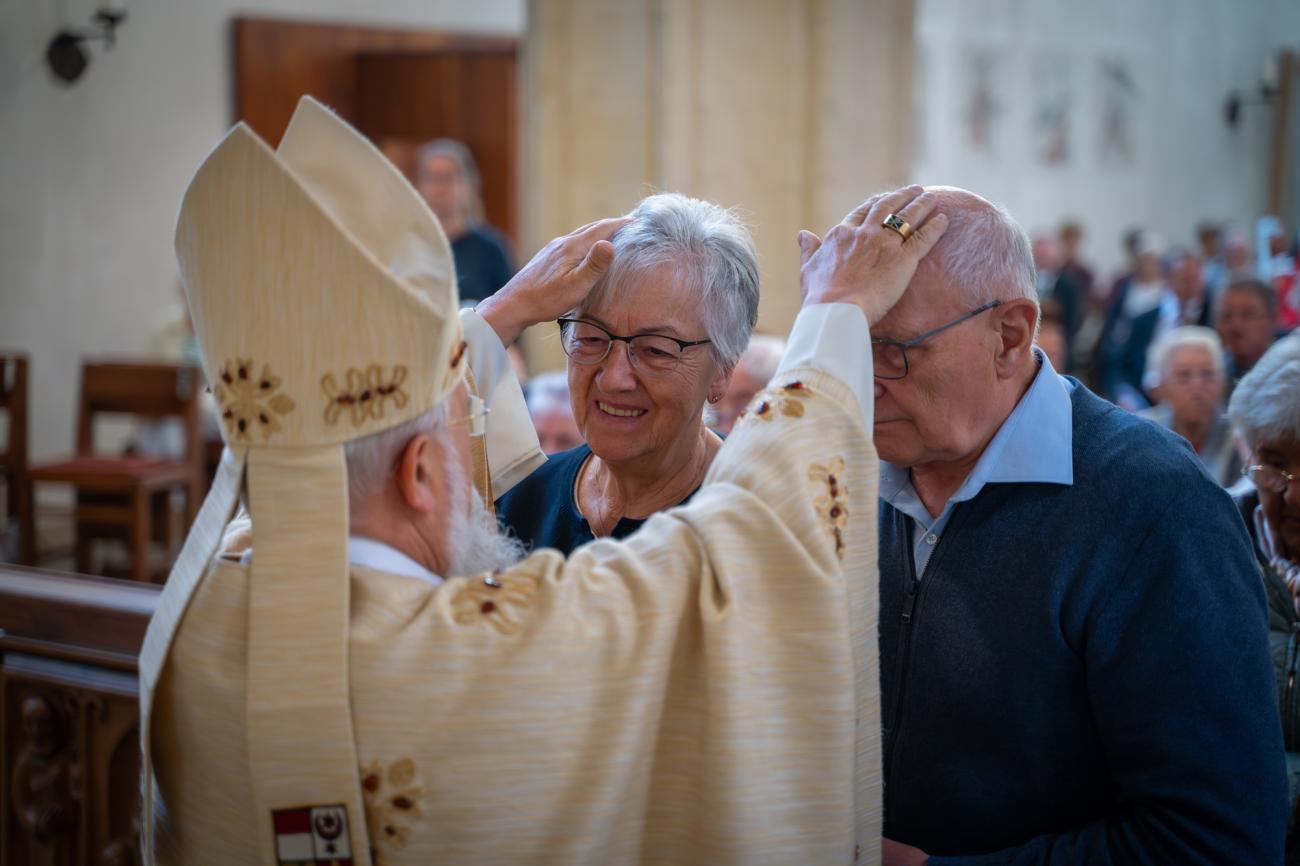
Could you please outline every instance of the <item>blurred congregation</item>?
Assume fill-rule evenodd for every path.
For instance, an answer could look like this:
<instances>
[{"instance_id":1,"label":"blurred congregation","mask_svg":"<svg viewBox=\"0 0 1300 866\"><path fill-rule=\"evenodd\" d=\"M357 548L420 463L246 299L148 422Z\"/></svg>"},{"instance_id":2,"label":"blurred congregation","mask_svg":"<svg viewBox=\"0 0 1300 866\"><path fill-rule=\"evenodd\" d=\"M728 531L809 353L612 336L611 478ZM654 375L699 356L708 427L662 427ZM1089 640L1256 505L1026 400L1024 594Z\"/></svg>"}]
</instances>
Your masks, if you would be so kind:
<instances>
[{"instance_id":1,"label":"blurred congregation","mask_svg":"<svg viewBox=\"0 0 1300 866\"><path fill-rule=\"evenodd\" d=\"M870 511L840 498L835 460L796 473L828 491L811 506L826 561L843 560L848 520L869 513L880 543L880 661L872 596L869 640L873 687L885 686L883 776L930 747L896 737L909 699L990 751L920 769L912 779L947 777L1009 825L924 786L884 803L885 863L938 863L1252 863L1240 852L1282 848L1300 864L1300 15L1296 0L1046 0L722 0L376 0L363 10L345 0L76 0L2 5L0 13L0 639L0 865L151 863L141 841L140 650L170 573L198 532L204 499L236 471L231 442L265 443L298 408L262 361L235 352L214 366L177 226L178 203L225 130L238 123L281 161L306 96L321 101L413 189L448 247L462 332L450 369L483 362L475 334L501 337L481 392L518 379L525 416L469 393L464 427L530 421L540 457L479 488L515 553L612 549L676 506L708 507L711 463L756 420L803 418L807 373L773 390L792 361L816 356L792 329L809 311L810 262L845 219L906 245L920 226L855 209L905 189L942 213L988 212L988 237L953 219L965 247L921 265L914 284L956 285L1015 268L1022 235L1033 294L976 288L921 305L868 321L871 339L835 357L873 358L877 424L899 406L916 411L915 441L993 410L974 392L955 412L940 397L960 390L958 366L927 380L924 365L990 316L1032 300L1022 386L936 505L911 486L911 451L876 436ZM891 642L908 671L916 600L963 562L1000 569L1004 553L979 544L1016 536L1005 570L1032 574L1038 557L1102 579L1023 592L1030 614L962 600L946 611L975 645L912 695L889 678ZM1101 842L1060 815L1123 823L1128 807L1233 777L1237 744L1170 719L1216 688L1247 719L1275 737L1278 707L1284 748L1242 759L1246 776L1275 756L1276 777L1242 788L1288 787L1256 828L1227 782L1165 823L1140 819ZM423 789L403 762L361 775L375 863L400 862ZM1032 491L1076 484L1078 513L1010 528L969 518L985 484ZM1236 656L1221 635L1250 633L1268 688L1224 668L1203 681L1169 656L1201 610L1224 613L1193 650ZM373 366L324 379L326 424L370 425L402 383ZM555 262L590 264L599 246L615 264L576 304L520 316ZM1092 411L1118 431L1105 453L1168 487L1098 483L1082 463ZM1235 588L1188 589L1188 611L1157 610L1135 595L1212 558ZM1034 771L999 763L1002 710L1050 731L1024 747L1028 766L1041 745L1067 767L1057 791L1046 759ZM946 687L976 703L983 686L963 678L981 665L1008 670L1008 704L965 726L944 702ZM1105 538L1113 514L1161 518L1186 491L1177 526L1098 553L1062 536ZM1055 408L1073 419L1075 448L1037 414L1007 422L1052 371L1064 377ZM998 642L1022 625L1053 631L1039 672L1018 668L1032 652ZM493 560L472 610L500 616L514 587ZM227 545L224 568L249 564L236 524L203 528ZM365 259L389 268L404 257L439 262L415 242ZM684 629L671 664L710 648L707 631ZM379 224L388 207L347 189L338 199ZM1253 849L1243 839L1285 811L1285 835ZM1037 453L1010 469L975 462L986 449ZM1212 771L1162 775L1193 751L1221 761ZM737 531L785 541L789 533L736 518ZM274 325L287 335L309 316L288 304ZM1142 738L1146 693L1166 729ZM999 357L987 379L1000 387L1014 377ZM707 673L685 690L727 692ZM402 574L449 579L424 561ZM818 625L793 638L812 647L826 635ZM370 461L401 472L403 450ZM265 249L279 255L284 233L271 227ZM1034 692L1037 674L1064 687ZM485 464L493 445L465 447Z\"/></svg>"}]
</instances>

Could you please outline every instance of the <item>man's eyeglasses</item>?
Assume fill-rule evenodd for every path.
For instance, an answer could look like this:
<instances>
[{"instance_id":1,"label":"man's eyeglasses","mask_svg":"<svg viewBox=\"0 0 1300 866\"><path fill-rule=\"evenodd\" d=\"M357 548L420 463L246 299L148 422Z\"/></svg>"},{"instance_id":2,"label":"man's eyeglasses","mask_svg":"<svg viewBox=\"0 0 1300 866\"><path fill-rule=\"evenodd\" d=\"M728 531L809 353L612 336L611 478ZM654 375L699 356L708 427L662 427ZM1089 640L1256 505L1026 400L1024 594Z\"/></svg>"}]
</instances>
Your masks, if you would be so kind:
<instances>
[{"instance_id":1,"label":"man's eyeglasses","mask_svg":"<svg viewBox=\"0 0 1300 866\"><path fill-rule=\"evenodd\" d=\"M873 338L871 342L873 354L873 370L875 378L887 380L896 380L904 378L909 370L907 349L914 347L944 331L998 306L1003 302L994 300L969 312L958 318L923 333L906 341L899 341L886 338Z\"/></svg>"},{"instance_id":2,"label":"man's eyeglasses","mask_svg":"<svg viewBox=\"0 0 1300 866\"><path fill-rule=\"evenodd\" d=\"M616 335L596 324L577 319L561 318L556 320L560 328L563 350L568 357L581 366L600 364L608 355L614 342L623 342L627 344L630 364L639 372L652 377L662 376L676 368L686 350L692 347L709 344L712 340L685 341L663 335L651 334L631 336Z\"/></svg>"},{"instance_id":3,"label":"man's eyeglasses","mask_svg":"<svg viewBox=\"0 0 1300 866\"><path fill-rule=\"evenodd\" d=\"M1297 480L1300 476L1270 465L1257 464L1244 467L1242 474L1250 478L1257 488L1278 494L1283 493L1287 490L1289 484Z\"/></svg>"}]
</instances>

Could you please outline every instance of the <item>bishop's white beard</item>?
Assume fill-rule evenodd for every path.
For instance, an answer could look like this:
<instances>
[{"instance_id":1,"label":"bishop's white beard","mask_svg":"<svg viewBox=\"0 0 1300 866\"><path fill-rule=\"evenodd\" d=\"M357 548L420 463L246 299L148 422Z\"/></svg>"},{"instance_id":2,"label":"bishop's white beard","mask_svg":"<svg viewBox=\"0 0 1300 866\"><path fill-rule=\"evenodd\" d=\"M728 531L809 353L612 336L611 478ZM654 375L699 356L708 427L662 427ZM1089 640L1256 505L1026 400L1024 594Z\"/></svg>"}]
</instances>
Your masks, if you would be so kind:
<instances>
[{"instance_id":1,"label":"bishop's white beard","mask_svg":"<svg viewBox=\"0 0 1300 866\"><path fill-rule=\"evenodd\" d=\"M457 498L448 521L445 539L449 576L463 576L510 567L525 557L524 544L517 538L506 535L473 486L467 479L459 462L448 460L448 470Z\"/></svg>"}]
</instances>

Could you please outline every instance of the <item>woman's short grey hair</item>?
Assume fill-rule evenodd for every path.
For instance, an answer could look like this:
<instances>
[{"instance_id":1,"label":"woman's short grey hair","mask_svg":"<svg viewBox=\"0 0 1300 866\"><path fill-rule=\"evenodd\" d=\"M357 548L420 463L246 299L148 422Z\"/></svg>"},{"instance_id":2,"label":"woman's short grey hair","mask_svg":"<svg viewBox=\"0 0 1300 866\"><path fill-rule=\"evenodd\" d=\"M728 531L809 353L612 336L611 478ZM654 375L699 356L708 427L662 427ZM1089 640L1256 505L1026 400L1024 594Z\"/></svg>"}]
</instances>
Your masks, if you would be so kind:
<instances>
[{"instance_id":1,"label":"woman's short grey hair","mask_svg":"<svg viewBox=\"0 0 1300 866\"><path fill-rule=\"evenodd\" d=\"M1233 426L1252 450L1265 442L1300 441L1300 336L1292 335L1274 344L1236 386L1229 405L1229 416Z\"/></svg>"},{"instance_id":2,"label":"woman's short grey hair","mask_svg":"<svg viewBox=\"0 0 1300 866\"><path fill-rule=\"evenodd\" d=\"M1219 335L1211 328L1193 325L1174 328L1155 342L1148 354L1146 369L1155 373L1158 378L1156 384L1166 377L1173 353L1177 349L1196 347L1203 349L1209 354L1216 372L1221 378L1224 374L1223 346Z\"/></svg>"},{"instance_id":3,"label":"woman's short grey hair","mask_svg":"<svg viewBox=\"0 0 1300 866\"><path fill-rule=\"evenodd\" d=\"M1025 230L1002 205L989 202L970 192L952 187L926 187L937 199L936 211L946 214L950 222L944 235L922 262L922 267L937 270L948 285L973 308L994 300L1030 299L1037 303L1036 274L1030 238Z\"/></svg>"},{"instance_id":4,"label":"woman's short grey hair","mask_svg":"<svg viewBox=\"0 0 1300 866\"><path fill-rule=\"evenodd\" d=\"M371 435L346 442L344 446L346 464L350 513L354 515L368 502L384 489L402 452L415 436L421 434L436 434L445 429L448 401L443 400L431 410L415 418Z\"/></svg>"},{"instance_id":5,"label":"woman's short grey hair","mask_svg":"<svg viewBox=\"0 0 1300 866\"><path fill-rule=\"evenodd\" d=\"M671 263L678 265L680 277L698 293L700 315L716 359L725 367L733 366L747 345L757 320L759 299L759 271L756 252L749 231L733 212L712 203L674 193L647 196L629 215L634 219L611 238L617 254L609 270L603 275L578 311L579 315L626 292L639 290L640 276L648 269Z\"/></svg>"}]
</instances>

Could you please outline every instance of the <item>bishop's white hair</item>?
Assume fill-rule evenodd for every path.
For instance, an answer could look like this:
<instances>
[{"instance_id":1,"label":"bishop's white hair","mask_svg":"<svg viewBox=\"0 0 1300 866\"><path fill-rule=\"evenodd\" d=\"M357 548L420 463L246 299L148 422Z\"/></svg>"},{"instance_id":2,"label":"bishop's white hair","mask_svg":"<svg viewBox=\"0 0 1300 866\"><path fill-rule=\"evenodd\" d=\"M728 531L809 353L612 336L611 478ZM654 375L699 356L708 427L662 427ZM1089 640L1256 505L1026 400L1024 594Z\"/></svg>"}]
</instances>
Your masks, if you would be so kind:
<instances>
[{"instance_id":1,"label":"bishop's white hair","mask_svg":"<svg viewBox=\"0 0 1300 866\"><path fill-rule=\"evenodd\" d=\"M456 456L456 451L449 438L452 433L447 424L447 403L445 399L433 409L409 421L345 444L350 514L361 514L388 483L392 485L396 465L403 451L415 436L427 433L440 454L440 465L452 497L446 518L446 529L443 541L449 576L466 575L508 567L524 556L523 544L516 538L505 534L474 488Z\"/></svg>"}]
</instances>

